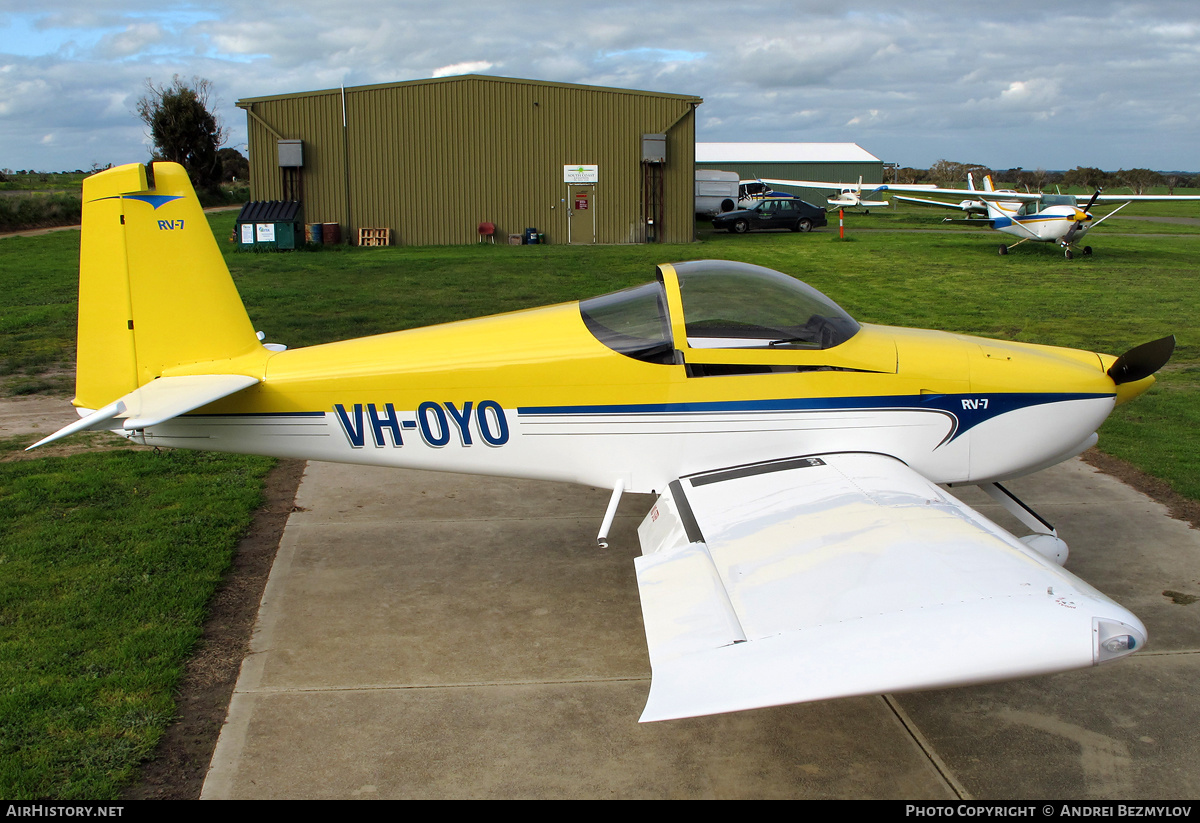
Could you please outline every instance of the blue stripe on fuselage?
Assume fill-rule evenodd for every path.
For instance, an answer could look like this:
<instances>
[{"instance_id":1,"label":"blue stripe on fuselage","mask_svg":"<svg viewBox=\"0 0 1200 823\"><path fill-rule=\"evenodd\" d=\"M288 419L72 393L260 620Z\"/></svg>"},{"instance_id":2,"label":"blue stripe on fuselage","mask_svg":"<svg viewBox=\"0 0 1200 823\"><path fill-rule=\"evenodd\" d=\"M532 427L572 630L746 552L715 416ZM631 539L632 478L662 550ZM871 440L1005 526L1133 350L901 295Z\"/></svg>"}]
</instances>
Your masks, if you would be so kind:
<instances>
[{"instance_id":1,"label":"blue stripe on fuselage","mask_svg":"<svg viewBox=\"0 0 1200 823\"><path fill-rule=\"evenodd\" d=\"M722 401L682 403L517 407L518 415L532 417L556 415L691 415L736 413L839 411L850 412L887 410L904 411L932 411L948 414L958 423L948 440L952 440L975 426L1000 415L1019 409L1068 401L1111 398L1112 394L1084 393L972 393L966 394L878 396L868 397L792 398L748 401Z\"/></svg>"}]
</instances>

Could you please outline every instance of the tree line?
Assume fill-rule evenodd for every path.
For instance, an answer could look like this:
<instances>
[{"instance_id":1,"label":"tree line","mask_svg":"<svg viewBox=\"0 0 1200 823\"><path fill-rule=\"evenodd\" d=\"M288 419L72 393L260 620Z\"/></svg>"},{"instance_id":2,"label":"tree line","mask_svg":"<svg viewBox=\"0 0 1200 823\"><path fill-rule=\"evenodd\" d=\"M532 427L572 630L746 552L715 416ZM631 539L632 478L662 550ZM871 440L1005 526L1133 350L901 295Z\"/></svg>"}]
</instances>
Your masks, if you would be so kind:
<instances>
[{"instance_id":1,"label":"tree line","mask_svg":"<svg viewBox=\"0 0 1200 823\"><path fill-rule=\"evenodd\" d=\"M1112 172L1090 167L1077 167L1067 171L1051 171L1041 168L1031 170L1018 167L1001 171L979 164L942 160L936 162L928 169L918 169L907 167L894 167L884 172L893 178L891 182L906 184L931 183L940 186L947 187L966 182L969 173L979 186L984 175L990 175L997 186L1038 191L1054 186L1094 189L1130 188L1134 194L1145 194L1151 187L1166 186L1172 195L1175 188L1200 188L1200 175L1183 172L1160 172L1144 168L1122 169Z\"/></svg>"}]
</instances>

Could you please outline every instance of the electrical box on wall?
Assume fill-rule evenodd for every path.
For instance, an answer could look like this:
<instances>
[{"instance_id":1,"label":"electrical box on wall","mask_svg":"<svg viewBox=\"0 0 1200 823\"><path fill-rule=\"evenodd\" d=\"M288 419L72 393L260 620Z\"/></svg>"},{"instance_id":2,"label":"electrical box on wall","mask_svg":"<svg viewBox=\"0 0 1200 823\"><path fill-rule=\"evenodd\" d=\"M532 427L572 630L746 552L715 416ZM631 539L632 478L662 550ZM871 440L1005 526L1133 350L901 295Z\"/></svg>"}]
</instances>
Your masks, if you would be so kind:
<instances>
[{"instance_id":1,"label":"electrical box on wall","mask_svg":"<svg viewBox=\"0 0 1200 823\"><path fill-rule=\"evenodd\" d=\"M666 164L666 134L642 134L642 163Z\"/></svg>"},{"instance_id":2,"label":"electrical box on wall","mask_svg":"<svg viewBox=\"0 0 1200 823\"><path fill-rule=\"evenodd\" d=\"M303 167L303 140L278 140L278 155L280 167Z\"/></svg>"}]
</instances>

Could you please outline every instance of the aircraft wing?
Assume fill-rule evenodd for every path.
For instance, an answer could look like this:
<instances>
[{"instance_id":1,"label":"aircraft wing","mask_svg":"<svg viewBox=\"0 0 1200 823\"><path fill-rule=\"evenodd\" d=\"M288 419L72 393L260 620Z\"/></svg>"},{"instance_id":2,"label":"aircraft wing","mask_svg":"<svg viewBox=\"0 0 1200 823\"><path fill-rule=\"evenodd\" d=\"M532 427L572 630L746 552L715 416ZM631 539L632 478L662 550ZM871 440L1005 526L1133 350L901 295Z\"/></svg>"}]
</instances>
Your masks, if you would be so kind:
<instances>
[{"instance_id":1,"label":"aircraft wing","mask_svg":"<svg viewBox=\"0 0 1200 823\"><path fill-rule=\"evenodd\" d=\"M943 188L929 184L883 184L862 184L863 191L873 194L877 192L908 193L983 200L1036 202L1043 198L1043 194L1008 191L989 191L972 189ZM1193 201L1200 200L1200 196L1180 195L1108 195L1102 194L1097 197L1097 202L1106 203L1133 202L1143 201L1148 202ZM761 182L768 184L837 191L856 186L855 183L775 179L761 178ZM1075 195L1079 204L1085 203L1090 199L1090 195ZM934 205L946 205L931 201L911 201Z\"/></svg>"},{"instance_id":2,"label":"aircraft wing","mask_svg":"<svg viewBox=\"0 0 1200 823\"><path fill-rule=\"evenodd\" d=\"M1023 202L1037 202L1043 198L1043 194L1017 192L1010 190L988 191L984 190L930 187L924 189L916 190L916 193L932 196L939 196L959 199L986 200L1002 202L1018 201ZM895 186L887 185L883 190L895 192L904 190Z\"/></svg>"},{"instance_id":3,"label":"aircraft wing","mask_svg":"<svg viewBox=\"0 0 1200 823\"><path fill-rule=\"evenodd\" d=\"M838 697L951 686L1048 673L1091 665L1143 644L1146 630L1135 616L892 457L874 454L844 453L781 460L692 475L673 482L638 529L643 552L636 565L653 678L642 722L703 715Z\"/></svg>"},{"instance_id":4,"label":"aircraft wing","mask_svg":"<svg viewBox=\"0 0 1200 823\"><path fill-rule=\"evenodd\" d=\"M958 204L945 201L940 201L909 197L898 195L894 195L893 199L902 202L938 207L969 212L974 210L963 205L961 200Z\"/></svg>"},{"instance_id":5,"label":"aircraft wing","mask_svg":"<svg viewBox=\"0 0 1200 823\"><path fill-rule=\"evenodd\" d=\"M999 191L990 191L975 189L944 188L927 184L863 184L863 190L870 188L870 194L884 192L893 193L911 193L929 196L941 196L962 199L966 198L982 200L1035 202L1042 198L1042 194L1024 193L1007 190ZM774 185L840 190L855 184L775 179L762 178L763 182Z\"/></svg>"},{"instance_id":6,"label":"aircraft wing","mask_svg":"<svg viewBox=\"0 0 1200 823\"><path fill-rule=\"evenodd\" d=\"M1101 194L1096 197L1096 201L1102 203L1142 202L1200 201L1200 196L1178 195L1109 195ZM1080 203L1085 203L1090 199L1090 195L1077 195L1076 200Z\"/></svg>"},{"instance_id":7,"label":"aircraft wing","mask_svg":"<svg viewBox=\"0 0 1200 823\"><path fill-rule=\"evenodd\" d=\"M108 405L87 415L28 447L27 451L83 430L108 430L121 428L128 431L149 427L194 410L260 382L258 378L242 375L190 375L157 378Z\"/></svg>"},{"instance_id":8,"label":"aircraft wing","mask_svg":"<svg viewBox=\"0 0 1200 823\"><path fill-rule=\"evenodd\" d=\"M783 185L797 187L839 191L849 188L860 189L865 192L871 192L880 190L905 191L917 192L928 191L938 187L928 184L916 184L908 185L904 184L866 183L860 185L854 182L827 182L762 178L761 182L773 185Z\"/></svg>"}]
</instances>

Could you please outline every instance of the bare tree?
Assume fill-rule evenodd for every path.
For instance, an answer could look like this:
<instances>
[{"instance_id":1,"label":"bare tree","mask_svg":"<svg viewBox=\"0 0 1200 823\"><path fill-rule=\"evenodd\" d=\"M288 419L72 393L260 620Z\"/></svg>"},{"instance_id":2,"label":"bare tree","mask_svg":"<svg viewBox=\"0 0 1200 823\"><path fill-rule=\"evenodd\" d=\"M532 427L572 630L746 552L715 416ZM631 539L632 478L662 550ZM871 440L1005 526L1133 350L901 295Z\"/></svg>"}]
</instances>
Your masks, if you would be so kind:
<instances>
[{"instance_id":1,"label":"bare tree","mask_svg":"<svg viewBox=\"0 0 1200 823\"><path fill-rule=\"evenodd\" d=\"M966 172L966 166L961 163L942 159L935 162L929 169L929 176L937 184L944 187L956 182L965 180Z\"/></svg>"},{"instance_id":2,"label":"bare tree","mask_svg":"<svg viewBox=\"0 0 1200 823\"><path fill-rule=\"evenodd\" d=\"M1040 167L1033 171L1026 170L1018 173L1018 183L1033 191L1040 191L1045 185L1049 175L1045 169Z\"/></svg>"},{"instance_id":3,"label":"bare tree","mask_svg":"<svg viewBox=\"0 0 1200 823\"><path fill-rule=\"evenodd\" d=\"M1141 168L1126 170L1119 170L1115 176L1120 183L1133 189L1134 194L1145 194L1150 187L1164 184L1164 177L1159 173L1152 170Z\"/></svg>"}]
</instances>

